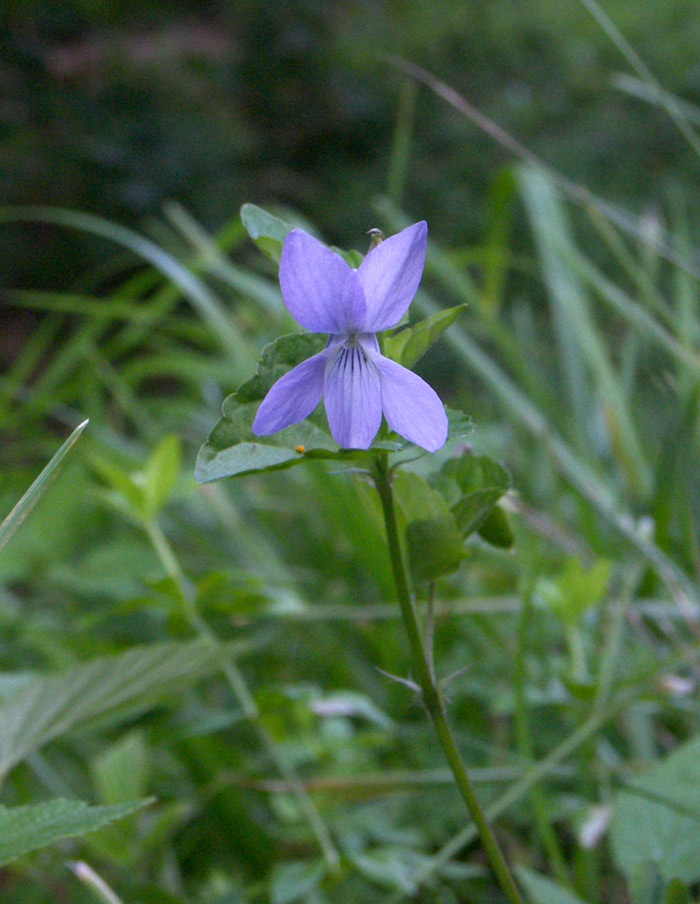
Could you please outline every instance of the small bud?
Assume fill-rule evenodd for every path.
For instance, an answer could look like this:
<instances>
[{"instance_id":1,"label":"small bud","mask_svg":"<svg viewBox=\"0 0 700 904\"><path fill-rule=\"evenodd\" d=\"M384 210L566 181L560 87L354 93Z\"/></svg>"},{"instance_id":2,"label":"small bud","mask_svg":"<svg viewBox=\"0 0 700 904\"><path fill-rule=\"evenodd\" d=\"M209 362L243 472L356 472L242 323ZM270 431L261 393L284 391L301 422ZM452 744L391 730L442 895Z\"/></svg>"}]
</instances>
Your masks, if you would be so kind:
<instances>
[{"instance_id":1,"label":"small bud","mask_svg":"<svg viewBox=\"0 0 700 904\"><path fill-rule=\"evenodd\" d=\"M371 236L370 247L370 251L379 245L385 238L384 234L381 229L375 227L367 231L367 234Z\"/></svg>"}]
</instances>

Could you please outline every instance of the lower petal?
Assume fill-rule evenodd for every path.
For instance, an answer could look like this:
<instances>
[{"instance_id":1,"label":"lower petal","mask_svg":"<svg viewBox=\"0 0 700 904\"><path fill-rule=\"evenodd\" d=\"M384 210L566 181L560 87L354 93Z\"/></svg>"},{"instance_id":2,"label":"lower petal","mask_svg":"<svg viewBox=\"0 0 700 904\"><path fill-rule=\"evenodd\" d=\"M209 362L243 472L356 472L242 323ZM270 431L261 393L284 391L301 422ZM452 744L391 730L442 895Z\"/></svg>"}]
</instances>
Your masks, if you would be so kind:
<instances>
[{"instance_id":1,"label":"lower petal","mask_svg":"<svg viewBox=\"0 0 700 904\"><path fill-rule=\"evenodd\" d=\"M326 372L324 398L329 425L334 439L343 448L368 449L375 437L381 424L382 412L379 379L379 374L360 346L343 346L329 362Z\"/></svg>"},{"instance_id":2,"label":"lower petal","mask_svg":"<svg viewBox=\"0 0 700 904\"><path fill-rule=\"evenodd\" d=\"M428 451L433 452L442 447L447 439L448 426L447 417L441 400L432 388L421 378L411 371L383 356L378 355L373 358L373 362L380 374L381 404L383 412L389 425L395 432Z\"/></svg>"},{"instance_id":3,"label":"lower petal","mask_svg":"<svg viewBox=\"0 0 700 904\"><path fill-rule=\"evenodd\" d=\"M313 411L320 401L323 394L324 374L329 353L327 349L304 361L279 379L271 388L259 408L252 427L253 434L266 435L275 433L304 419Z\"/></svg>"}]
</instances>

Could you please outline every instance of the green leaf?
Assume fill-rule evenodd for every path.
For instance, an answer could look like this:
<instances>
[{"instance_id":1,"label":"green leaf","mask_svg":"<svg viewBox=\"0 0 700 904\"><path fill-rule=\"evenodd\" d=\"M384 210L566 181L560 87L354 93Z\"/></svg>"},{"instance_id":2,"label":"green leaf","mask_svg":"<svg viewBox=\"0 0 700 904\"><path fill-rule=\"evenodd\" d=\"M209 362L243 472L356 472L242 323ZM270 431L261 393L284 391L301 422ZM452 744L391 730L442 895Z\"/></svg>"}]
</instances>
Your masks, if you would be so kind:
<instances>
[{"instance_id":1,"label":"green leaf","mask_svg":"<svg viewBox=\"0 0 700 904\"><path fill-rule=\"evenodd\" d=\"M0 552L9 541L12 536L47 490L58 475L81 437L89 421L85 420L72 433L48 463L0 525Z\"/></svg>"},{"instance_id":2,"label":"green leaf","mask_svg":"<svg viewBox=\"0 0 700 904\"><path fill-rule=\"evenodd\" d=\"M451 459L444 464L436 483L451 509L464 538L483 528L499 500L510 487L510 476L502 465L487 456L479 456L467 450L460 457ZM509 537L502 522L498 523L494 522L491 526L493 539L501 539L505 542Z\"/></svg>"},{"instance_id":3,"label":"green leaf","mask_svg":"<svg viewBox=\"0 0 700 904\"><path fill-rule=\"evenodd\" d=\"M142 732L137 730L129 733L115 743L102 750L90 763L92 779L100 802L107 805L115 805L145 796L147 789L149 752ZM92 848L106 853L111 861L126 864L132 861L139 851L143 839L137 839L138 815L103 829L88 842Z\"/></svg>"},{"instance_id":4,"label":"green leaf","mask_svg":"<svg viewBox=\"0 0 700 904\"><path fill-rule=\"evenodd\" d=\"M65 734L90 719L128 705L145 705L176 690L190 686L193 681L217 670L226 654L225 646L209 641L195 641L188 643L168 643L134 648L120 655L95 659L57 674L36 676L27 679L5 697L0 705L0 776L4 776L13 766L49 741Z\"/></svg>"},{"instance_id":5,"label":"green leaf","mask_svg":"<svg viewBox=\"0 0 700 904\"><path fill-rule=\"evenodd\" d=\"M405 367L411 368L440 337L443 333L467 307L465 303L438 313L422 320L415 325L402 329L384 338L383 350L385 355Z\"/></svg>"},{"instance_id":6,"label":"green leaf","mask_svg":"<svg viewBox=\"0 0 700 904\"><path fill-rule=\"evenodd\" d=\"M242 207L240 212L243 225L251 238L265 255L277 263L280 261L283 243L287 235L294 227L257 206L247 202Z\"/></svg>"},{"instance_id":7,"label":"green leaf","mask_svg":"<svg viewBox=\"0 0 700 904\"><path fill-rule=\"evenodd\" d=\"M419 851L411 848L389 845L369 851L349 855L351 861L362 875L372 882L384 887L397 889L404 894L413 895L418 889L415 877L432 864L432 859Z\"/></svg>"},{"instance_id":8,"label":"green leaf","mask_svg":"<svg viewBox=\"0 0 700 904\"><path fill-rule=\"evenodd\" d=\"M112 492L105 491L102 497L117 508L131 515L135 514L142 519L146 517L146 495L142 480L137 477L137 472L130 473L119 466L99 456L91 456L90 463L92 469L97 472L104 482L110 485Z\"/></svg>"},{"instance_id":9,"label":"green leaf","mask_svg":"<svg viewBox=\"0 0 700 904\"><path fill-rule=\"evenodd\" d=\"M106 747L91 761L91 771L93 782L101 802L111 805L125 802L145 795L147 787L149 754L142 731L132 731L116 742Z\"/></svg>"},{"instance_id":10,"label":"green leaf","mask_svg":"<svg viewBox=\"0 0 700 904\"><path fill-rule=\"evenodd\" d=\"M677 879L686 884L693 884L700 880L700 735L696 735L615 796L611 829L612 851L618 867L631 879L646 864L653 864L666 881Z\"/></svg>"},{"instance_id":11,"label":"green leaf","mask_svg":"<svg viewBox=\"0 0 700 904\"><path fill-rule=\"evenodd\" d=\"M144 513L147 519L154 519L168 502L180 475L182 454L180 439L173 435L164 438L153 451L149 458L143 471Z\"/></svg>"},{"instance_id":12,"label":"green leaf","mask_svg":"<svg viewBox=\"0 0 700 904\"><path fill-rule=\"evenodd\" d=\"M258 472L288 468L308 459L328 458L349 461L360 454L350 451L342 451L327 433L308 420L285 429L271 436L261 438L252 434L252 425L260 402L240 404L235 394L224 400L222 417L209 436L206 444L200 449L195 470L195 478L198 483L206 483L229 477Z\"/></svg>"},{"instance_id":13,"label":"green leaf","mask_svg":"<svg viewBox=\"0 0 700 904\"><path fill-rule=\"evenodd\" d=\"M0 867L30 852L64 839L78 836L94 831L151 803L151 799L144 799L113 806L92 807L81 801L58 799L39 804L10 808L0 806Z\"/></svg>"},{"instance_id":14,"label":"green leaf","mask_svg":"<svg viewBox=\"0 0 700 904\"><path fill-rule=\"evenodd\" d=\"M540 579L537 584L537 590L553 610L564 622L574 625L578 623L588 610L600 604L608 591L612 566L608 560L600 559L590 566L584 566L576 557L569 557L561 571L553 577Z\"/></svg>"},{"instance_id":15,"label":"green leaf","mask_svg":"<svg viewBox=\"0 0 700 904\"><path fill-rule=\"evenodd\" d=\"M413 580L417 582L432 581L443 575L454 572L459 566L465 554L462 537L454 518L441 494L430 487L422 477L412 472L399 471L394 478L393 486L400 516L403 522L408 559Z\"/></svg>"},{"instance_id":16,"label":"green leaf","mask_svg":"<svg viewBox=\"0 0 700 904\"><path fill-rule=\"evenodd\" d=\"M511 523L508 514L500 505L496 504L491 510L477 530L477 532L482 539L493 546L504 549L509 549L513 547L515 540Z\"/></svg>"},{"instance_id":17,"label":"green leaf","mask_svg":"<svg viewBox=\"0 0 700 904\"><path fill-rule=\"evenodd\" d=\"M528 899L534 904L587 904L584 900L566 888L560 885L553 880L521 866L516 868L518 878L526 890Z\"/></svg>"},{"instance_id":18,"label":"green leaf","mask_svg":"<svg viewBox=\"0 0 700 904\"><path fill-rule=\"evenodd\" d=\"M247 202L241 209L241 220L248 234L264 254L276 263L280 262L283 245L286 237L295 227L255 205ZM363 259L363 255L355 250L348 251L329 245L330 250L341 256L352 268L358 268Z\"/></svg>"},{"instance_id":19,"label":"green leaf","mask_svg":"<svg viewBox=\"0 0 700 904\"><path fill-rule=\"evenodd\" d=\"M445 408L448 420L448 440L465 438L473 431L473 424L470 416L454 409Z\"/></svg>"},{"instance_id":20,"label":"green leaf","mask_svg":"<svg viewBox=\"0 0 700 904\"><path fill-rule=\"evenodd\" d=\"M330 250L342 257L348 265L354 269L358 269L364 258L364 255L359 251L352 249L348 251L341 249L336 246L329 246Z\"/></svg>"},{"instance_id":21,"label":"green leaf","mask_svg":"<svg viewBox=\"0 0 700 904\"><path fill-rule=\"evenodd\" d=\"M309 862L299 861L290 863L278 864L273 868L270 885L270 896L271 904L291 904L304 898L319 886L326 873L326 865L322 862Z\"/></svg>"}]
</instances>

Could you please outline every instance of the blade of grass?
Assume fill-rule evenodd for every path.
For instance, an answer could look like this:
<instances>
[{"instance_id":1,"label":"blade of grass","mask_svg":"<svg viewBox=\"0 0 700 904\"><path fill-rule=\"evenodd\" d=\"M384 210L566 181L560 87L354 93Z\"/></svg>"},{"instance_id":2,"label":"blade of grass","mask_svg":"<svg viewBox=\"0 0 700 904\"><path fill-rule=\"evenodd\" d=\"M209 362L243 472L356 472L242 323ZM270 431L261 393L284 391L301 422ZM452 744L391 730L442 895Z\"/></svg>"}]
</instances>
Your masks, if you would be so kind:
<instances>
[{"instance_id":1,"label":"blade of grass","mask_svg":"<svg viewBox=\"0 0 700 904\"><path fill-rule=\"evenodd\" d=\"M69 456L76 446L89 422L85 419L72 433L53 457L0 525L0 552L4 548L16 531L48 489L63 468Z\"/></svg>"},{"instance_id":2,"label":"blade of grass","mask_svg":"<svg viewBox=\"0 0 700 904\"><path fill-rule=\"evenodd\" d=\"M572 266L597 294L600 299L606 303L633 328L643 337L655 343L677 361L685 369L696 378L700 375L700 358L694 350L681 342L637 303L623 290L601 272L592 263L573 248L567 248L567 256Z\"/></svg>"},{"instance_id":3,"label":"blade of grass","mask_svg":"<svg viewBox=\"0 0 700 904\"><path fill-rule=\"evenodd\" d=\"M588 189L563 175L471 104L455 90L428 71L413 63L393 54L379 54L385 62L424 84L493 139L515 157L542 169L556 186L571 200L579 205L594 207L626 233L633 235L641 241L654 247L664 258L700 279L700 267L678 249L665 237L649 235L640 227L638 218L617 206L596 196Z\"/></svg>"},{"instance_id":4,"label":"blade of grass","mask_svg":"<svg viewBox=\"0 0 700 904\"><path fill-rule=\"evenodd\" d=\"M573 417L569 422L580 449L596 445L590 431L595 429L592 409L594 398L584 350L586 331L584 327L586 300L576 277L561 259L559 236L566 233L567 227L562 209L556 204L548 182L539 169L523 167L518 170L518 180L530 221L549 299L554 331L558 348L558 361L564 376L563 385Z\"/></svg>"},{"instance_id":5,"label":"blade of grass","mask_svg":"<svg viewBox=\"0 0 700 904\"><path fill-rule=\"evenodd\" d=\"M278 319L288 320L288 313L282 302L279 290L269 281L243 268L233 264L225 255L216 241L181 205L171 202L164 207L165 214L196 252L197 258L193 264L193 269L201 269L242 295L260 303L268 314Z\"/></svg>"},{"instance_id":6,"label":"blade of grass","mask_svg":"<svg viewBox=\"0 0 700 904\"><path fill-rule=\"evenodd\" d=\"M60 208L42 207L0 208L0 222L32 221L49 223L87 232L107 239L131 250L139 257L146 260L177 286L199 314L209 325L214 335L236 364L250 355L247 344L236 327L233 319L223 307L216 296L181 262L154 242L137 232L94 215Z\"/></svg>"},{"instance_id":7,"label":"blade of grass","mask_svg":"<svg viewBox=\"0 0 700 904\"><path fill-rule=\"evenodd\" d=\"M387 195L399 206L405 189L412 140L417 88L414 80L405 80L400 90L396 122L389 159L387 182Z\"/></svg>"},{"instance_id":8,"label":"blade of grass","mask_svg":"<svg viewBox=\"0 0 700 904\"><path fill-rule=\"evenodd\" d=\"M587 295L575 271L568 265L567 250L574 246L564 212L553 188L541 170L524 167L520 169L519 177L539 251L560 338L560 358L565 371L576 419L585 425L593 420L587 400L591 393L588 378L584 370L586 366L598 389L598 403L603 409L612 449L626 477L632 491L637 498L646 498L651 488L651 474L618 376L613 367L590 310ZM595 441L589 436L588 446L595 448Z\"/></svg>"},{"instance_id":9,"label":"blade of grass","mask_svg":"<svg viewBox=\"0 0 700 904\"><path fill-rule=\"evenodd\" d=\"M643 79L623 73L617 73L610 78L612 85L627 94L657 106L664 107L660 95L666 98L667 102L673 104L689 124L700 126L700 108L689 101L679 98L659 87L653 88Z\"/></svg>"},{"instance_id":10,"label":"blade of grass","mask_svg":"<svg viewBox=\"0 0 700 904\"><path fill-rule=\"evenodd\" d=\"M461 359L465 367L479 376L500 399L515 420L542 443L551 456L560 472L581 494L632 546L638 550L657 571L678 604L694 614L700 606L700 591L684 571L646 536L623 506L617 495L572 449L569 445L554 429L546 417L513 382L493 359L480 348L458 323L445 333L445 339ZM408 223L408 218L398 212L386 198L377 202L376 208L391 224L393 228L404 228ZM418 296L416 304L425 316L433 316L441 307L425 292ZM428 248L428 263L431 261L433 250L430 242Z\"/></svg>"},{"instance_id":11,"label":"blade of grass","mask_svg":"<svg viewBox=\"0 0 700 904\"><path fill-rule=\"evenodd\" d=\"M65 322L63 317L51 316L44 319L40 325L33 331L20 351L13 365L6 375L0 379L0 421L4 426L8 427L14 414L11 410L12 403L30 376L47 353L62 330Z\"/></svg>"},{"instance_id":12,"label":"blade of grass","mask_svg":"<svg viewBox=\"0 0 700 904\"><path fill-rule=\"evenodd\" d=\"M655 264L656 257L652 248L651 253L655 258L651 261L637 258L633 256L612 224L594 208L586 208L585 211L589 219L608 249L613 255L635 287L640 297L649 309L655 312L664 322L669 329L673 329L674 323L674 315L662 295L657 289L651 271L656 269Z\"/></svg>"},{"instance_id":13,"label":"blade of grass","mask_svg":"<svg viewBox=\"0 0 700 904\"><path fill-rule=\"evenodd\" d=\"M133 298L122 296L117 296L102 298L82 294L27 290L9 290L5 296L9 303L23 309L34 309L87 316L94 319L115 320L137 323L147 320L150 315L146 305L139 303Z\"/></svg>"},{"instance_id":14,"label":"blade of grass","mask_svg":"<svg viewBox=\"0 0 700 904\"><path fill-rule=\"evenodd\" d=\"M674 96L664 91L658 81L634 49L595 0L578 0L595 19L605 33L627 61L655 98L658 104L664 108L673 122L695 152L700 157L700 139L688 122L681 107L677 104Z\"/></svg>"}]
</instances>

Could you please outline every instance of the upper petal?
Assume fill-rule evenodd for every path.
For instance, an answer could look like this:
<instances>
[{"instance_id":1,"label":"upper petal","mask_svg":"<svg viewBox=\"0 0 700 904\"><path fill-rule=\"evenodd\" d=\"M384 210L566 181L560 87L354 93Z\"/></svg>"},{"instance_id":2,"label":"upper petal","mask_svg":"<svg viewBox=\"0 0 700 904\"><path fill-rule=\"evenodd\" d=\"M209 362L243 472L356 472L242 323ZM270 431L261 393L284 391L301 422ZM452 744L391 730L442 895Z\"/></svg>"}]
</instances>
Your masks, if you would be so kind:
<instances>
[{"instance_id":1,"label":"upper petal","mask_svg":"<svg viewBox=\"0 0 700 904\"><path fill-rule=\"evenodd\" d=\"M368 449L380 428L382 414L378 371L368 359L363 348L358 345L343 345L329 361L326 370L324 399L329 425L334 439L342 448Z\"/></svg>"},{"instance_id":2,"label":"upper petal","mask_svg":"<svg viewBox=\"0 0 700 904\"><path fill-rule=\"evenodd\" d=\"M396 326L406 312L415 295L423 273L427 241L427 222L421 221L386 239L368 253L357 272L364 291L367 308L366 322L362 325L365 332L377 332Z\"/></svg>"},{"instance_id":3,"label":"upper petal","mask_svg":"<svg viewBox=\"0 0 700 904\"><path fill-rule=\"evenodd\" d=\"M433 389L421 378L411 371L381 355L376 355L372 360L380 375L381 400L382 410L391 429L412 442L428 451L433 452L442 447L447 439L448 423L443 404Z\"/></svg>"},{"instance_id":4,"label":"upper petal","mask_svg":"<svg viewBox=\"0 0 700 904\"><path fill-rule=\"evenodd\" d=\"M267 435L275 433L306 418L319 403L323 394L324 374L330 350L327 349L302 362L278 380L269 391L259 408L252 426L253 433L260 435Z\"/></svg>"},{"instance_id":5,"label":"upper petal","mask_svg":"<svg viewBox=\"0 0 700 904\"><path fill-rule=\"evenodd\" d=\"M356 272L337 254L301 229L294 229L285 239L279 269L279 280L284 301L290 312L301 325L312 332L325 333L352 333L365 318L366 306L363 291Z\"/></svg>"}]
</instances>

